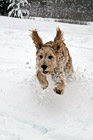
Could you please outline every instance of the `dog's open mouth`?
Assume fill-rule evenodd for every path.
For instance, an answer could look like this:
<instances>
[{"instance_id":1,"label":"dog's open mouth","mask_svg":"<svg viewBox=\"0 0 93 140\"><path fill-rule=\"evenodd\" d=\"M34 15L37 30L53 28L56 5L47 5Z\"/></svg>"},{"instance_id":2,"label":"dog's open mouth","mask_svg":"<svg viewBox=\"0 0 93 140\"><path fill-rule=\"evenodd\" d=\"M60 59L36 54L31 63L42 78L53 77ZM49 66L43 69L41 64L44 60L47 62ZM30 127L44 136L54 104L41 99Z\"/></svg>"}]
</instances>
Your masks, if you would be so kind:
<instances>
[{"instance_id":1,"label":"dog's open mouth","mask_svg":"<svg viewBox=\"0 0 93 140\"><path fill-rule=\"evenodd\" d=\"M43 71L44 74L48 74L50 72L48 71Z\"/></svg>"}]
</instances>

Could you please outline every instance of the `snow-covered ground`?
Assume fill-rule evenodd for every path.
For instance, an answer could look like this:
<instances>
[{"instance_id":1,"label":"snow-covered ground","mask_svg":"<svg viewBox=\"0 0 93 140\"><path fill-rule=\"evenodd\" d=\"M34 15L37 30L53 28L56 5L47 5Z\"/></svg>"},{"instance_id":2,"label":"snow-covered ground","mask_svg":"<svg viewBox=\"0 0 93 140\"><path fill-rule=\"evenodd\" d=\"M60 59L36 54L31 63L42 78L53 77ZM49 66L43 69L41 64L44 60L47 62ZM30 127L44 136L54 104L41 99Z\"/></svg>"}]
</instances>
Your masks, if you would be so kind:
<instances>
[{"instance_id":1,"label":"snow-covered ground","mask_svg":"<svg viewBox=\"0 0 93 140\"><path fill-rule=\"evenodd\" d=\"M87 25L74 25L61 23L36 20L18 19L0 16L0 21L0 140L93 140L93 24ZM30 34L29 30L34 29L38 29L39 33L45 42L53 39L56 33L56 27L60 27L64 33L65 42L69 50L73 60L73 64L75 72L74 77L71 81L66 83L66 87L64 95L60 96L56 94L52 91L51 86L43 92L35 77L35 48L33 43L29 35Z\"/></svg>"}]
</instances>

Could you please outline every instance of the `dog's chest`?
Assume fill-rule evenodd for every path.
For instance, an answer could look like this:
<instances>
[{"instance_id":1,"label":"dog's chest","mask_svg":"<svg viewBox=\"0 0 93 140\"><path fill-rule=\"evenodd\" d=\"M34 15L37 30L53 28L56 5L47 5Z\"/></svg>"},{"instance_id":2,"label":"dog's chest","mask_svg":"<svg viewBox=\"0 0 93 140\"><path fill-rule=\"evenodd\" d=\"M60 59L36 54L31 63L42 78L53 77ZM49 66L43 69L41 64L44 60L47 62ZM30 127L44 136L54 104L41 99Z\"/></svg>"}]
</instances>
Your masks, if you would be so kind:
<instances>
[{"instance_id":1,"label":"dog's chest","mask_svg":"<svg viewBox=\"0 0 93 140\"><path fill-rule=\"evenodd\" d=\"M47 80L49 85L47 86L51 88L52 87L54 87L54 82L51 75L47 75Z\"/></svg>"}]
</instances>

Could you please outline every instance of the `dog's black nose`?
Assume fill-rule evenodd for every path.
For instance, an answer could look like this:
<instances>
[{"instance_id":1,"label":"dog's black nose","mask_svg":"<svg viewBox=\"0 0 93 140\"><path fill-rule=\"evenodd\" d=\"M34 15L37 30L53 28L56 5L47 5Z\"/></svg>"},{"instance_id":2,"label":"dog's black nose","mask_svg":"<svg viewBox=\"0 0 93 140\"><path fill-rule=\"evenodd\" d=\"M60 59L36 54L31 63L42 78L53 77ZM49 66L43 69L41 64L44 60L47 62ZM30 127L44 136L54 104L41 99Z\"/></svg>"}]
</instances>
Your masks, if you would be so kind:
<instances>
[{"instance_id":1,"label":"dog's black nose","mask_svg":"<svg viewBox=\"0 0 93 140\"><path fill-rule=\"evenodd\" d=\"M44 71L47 67L47 65L43 65L40 67L42 67Z\"/></svg>"}]
</instances>

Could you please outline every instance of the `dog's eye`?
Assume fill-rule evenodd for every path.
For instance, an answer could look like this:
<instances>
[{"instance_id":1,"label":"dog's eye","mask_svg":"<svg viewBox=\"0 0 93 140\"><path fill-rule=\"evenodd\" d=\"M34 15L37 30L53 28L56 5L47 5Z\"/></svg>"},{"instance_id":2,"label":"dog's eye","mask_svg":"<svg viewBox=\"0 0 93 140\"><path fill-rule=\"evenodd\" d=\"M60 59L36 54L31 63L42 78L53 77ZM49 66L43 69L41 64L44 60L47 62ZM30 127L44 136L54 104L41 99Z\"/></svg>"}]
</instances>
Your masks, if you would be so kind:
<instances>
[{"instance_id":1,"label":"dog's eye","mask_svg":"<svg viewBox=\"0 0 93 140\"><path fill-rule=\"evenodd\" d=\"M43 55L40 55L40 59L44 58L43 57Z\"/></svg>"},{"instance_id":2,"label":"dog's eye","mask_svg":"<svg viewBox=\"0 0 93 140\"><path fill-rule=\"evenodd\" d=\"M54 57L52 56L48 56L49 59L52 59Z\"/></svg>"}]
</instances>

